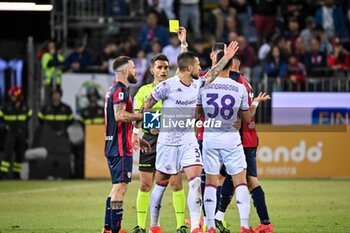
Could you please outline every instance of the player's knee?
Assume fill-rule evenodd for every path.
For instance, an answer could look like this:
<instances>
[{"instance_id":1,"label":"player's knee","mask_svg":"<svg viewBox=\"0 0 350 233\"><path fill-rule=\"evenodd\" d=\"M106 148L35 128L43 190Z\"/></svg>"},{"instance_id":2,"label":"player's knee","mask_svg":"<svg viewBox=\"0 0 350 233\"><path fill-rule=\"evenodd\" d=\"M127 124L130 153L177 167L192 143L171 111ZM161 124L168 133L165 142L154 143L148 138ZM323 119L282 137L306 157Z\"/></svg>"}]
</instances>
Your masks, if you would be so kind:
<instances>
[{"instance_id":1,"label":"player's knee","mask_svg":"<svg viewBox=\"0 0 350 233\"><path fill-rule=\"evenodd\" d=\"M151 191L152 185L149 183L141 183L140 187L140 191L144 192L148 192Z\"/></svg>"},{"instance_id":2,"label":"player's knee","mask_svg":"<svg viewBox=\"0 0 350 233\"><path fill-rule=\"evenodd\" d=\"M248 187L250 192L257 187L261 185L259 183L257 177L248 176L247 179Z\"/></svg>"},{"instance_id":3,"label":"player's knee","mask_svg":"<svg viewBox=\"0 0 350 233\"><path fill-rule=\"evenodd\" d=\"M120 183L116 185L115 186L113 189L113 195L111 196L117 197L119 200L119 198L123 198L124 197L126 192L127 192L127 184L125 183Z\"/></svg>"},{"instance_id":4,"label":"player's knee","mask_svg":"<svg viewBox=\"0 0 350 233\"><path fill-rule=\"evenodd\" d=\"M247 183L247 179L246 176L245 171L243 171L240 173L232 176L232 179L235 186L238 184Z\"/></svg>"},{"instance_id":5,"label":"player's knee","mask_svg":"<svg viewBox=\"0 0 350 233\"><path fill-rule=\"evenodd\" d=\"M170 184L173 192L175 192L179 191L183 189L182 182L171 182Z\"/></svg>"}]
</instances>

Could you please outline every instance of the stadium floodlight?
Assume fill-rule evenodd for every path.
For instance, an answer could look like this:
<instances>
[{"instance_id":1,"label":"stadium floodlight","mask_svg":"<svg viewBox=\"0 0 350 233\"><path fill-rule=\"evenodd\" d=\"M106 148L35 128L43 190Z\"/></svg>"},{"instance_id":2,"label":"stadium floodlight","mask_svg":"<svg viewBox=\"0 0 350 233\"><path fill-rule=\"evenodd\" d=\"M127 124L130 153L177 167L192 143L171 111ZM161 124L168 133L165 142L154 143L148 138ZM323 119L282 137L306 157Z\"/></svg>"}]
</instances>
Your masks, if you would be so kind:
<instances>
[{"instance_id":1,"label":"stadium floodlight","mask_svg":"<svg viewBox=\"0 0 350 233\"><path fill-rule=\"evenodd\" d=\"M37 4L33 2L0 2L0 11L51 11L53 8L54 7L50 4Z\"/></svg>"}]
</instances>

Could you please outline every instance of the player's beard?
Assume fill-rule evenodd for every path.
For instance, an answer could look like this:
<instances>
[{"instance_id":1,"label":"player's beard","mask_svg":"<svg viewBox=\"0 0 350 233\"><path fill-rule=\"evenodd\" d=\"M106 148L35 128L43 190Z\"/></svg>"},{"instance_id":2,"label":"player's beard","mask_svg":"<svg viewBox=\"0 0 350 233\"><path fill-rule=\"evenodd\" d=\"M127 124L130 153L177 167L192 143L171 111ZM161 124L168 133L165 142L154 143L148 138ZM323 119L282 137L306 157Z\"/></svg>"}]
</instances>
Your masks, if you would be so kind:
<instances>
[{"instance_id":1,"label":"player's beard","mask_svg":"<svg viewBox=\"0 0 350 233\"><path fill-rule=\"evenodd\" d=\"M191 75L192 79L198 80L199 79L199 75L197 74L193 74Z\"/></svg>"},{"instance_id":2,"label":"player's beard","mask_svg":"<svg viewBox=\"0 0 350 233\"><path fill-rule=\"evenodd\" d=\"M135 75L134 75L130 73L129 74L127 78L128 82L131 83L137 83L137 79L136 79Z\"/></svg>"}]
</instances>

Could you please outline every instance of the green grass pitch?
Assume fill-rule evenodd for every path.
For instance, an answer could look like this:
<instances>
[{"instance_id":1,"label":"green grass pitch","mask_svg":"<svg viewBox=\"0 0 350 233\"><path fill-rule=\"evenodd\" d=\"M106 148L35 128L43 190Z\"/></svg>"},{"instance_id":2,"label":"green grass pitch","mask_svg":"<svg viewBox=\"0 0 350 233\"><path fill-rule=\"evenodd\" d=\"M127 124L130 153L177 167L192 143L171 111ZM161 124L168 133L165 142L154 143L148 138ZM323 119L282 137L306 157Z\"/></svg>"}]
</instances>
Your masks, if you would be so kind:
<instances>
[{"instance_id":1,"label":"green grass pitch","mask_svg":"<svg viewBox=\"0 0 350 233\"><path fill-rule=\"evenodd\" d=\"M110 180L101 181L36 181L20 182L0 181L0 233L15 233L19 232L32 233L99 233L103 224L105 199L111 189ZM350 180L261 180L265 192L271 220L277 233L341 233L350 232ZM130 184L124 204L125 213L122 226L131 232L132 228L136 225L136 214L135 201L139 183L137 179ZM161 212L161 223L164 233L175 233L176 222L171 201L172 200L171 191L167 189ZM231 232L239 232L239 219L236 205L232 203L225 218L230 223ZM258 224L258 219L252 204L250 224L254 227ZM186 180L183 185L187 186Z\"/></svg>"}]
</instances>

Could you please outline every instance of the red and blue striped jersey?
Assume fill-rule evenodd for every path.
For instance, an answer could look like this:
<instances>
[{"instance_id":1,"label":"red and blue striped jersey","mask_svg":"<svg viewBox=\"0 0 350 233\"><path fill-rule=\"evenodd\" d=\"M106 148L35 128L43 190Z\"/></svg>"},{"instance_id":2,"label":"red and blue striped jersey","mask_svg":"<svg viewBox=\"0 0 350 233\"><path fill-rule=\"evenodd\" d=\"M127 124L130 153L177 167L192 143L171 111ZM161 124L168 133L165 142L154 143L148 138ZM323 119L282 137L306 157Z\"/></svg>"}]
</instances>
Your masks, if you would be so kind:
<instances>
[{"instance_id":1,"label":"red and blue striped jersey","mask_svg":"<svg viewBox=\"0 0 350 233\"><path fill-rule=\"evenodd\" d=\"M113 105L120 104L126 107L126 111L133 112L132 100L129 94L127 87L123 83L119 82L114 82L107 90L105 97L104 113L105 121L105 156L109 157L128 156L133 156L132 139L132 122L121 122L115 120L114 110Z\"/></svg>"}]
</instances>

